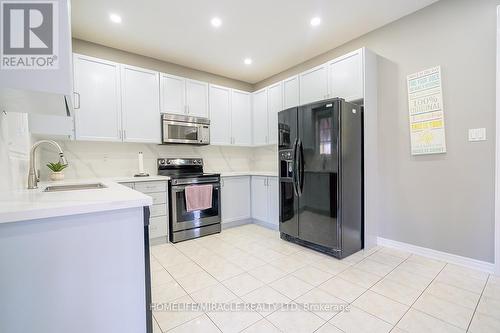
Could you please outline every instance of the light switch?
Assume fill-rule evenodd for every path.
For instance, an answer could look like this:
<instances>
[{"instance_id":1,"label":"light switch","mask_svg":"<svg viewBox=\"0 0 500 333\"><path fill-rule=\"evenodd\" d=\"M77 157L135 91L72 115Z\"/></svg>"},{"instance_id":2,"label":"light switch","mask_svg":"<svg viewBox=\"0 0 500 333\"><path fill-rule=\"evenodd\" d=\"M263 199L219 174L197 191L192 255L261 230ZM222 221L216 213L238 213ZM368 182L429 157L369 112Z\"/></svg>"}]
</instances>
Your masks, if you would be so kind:
<instances>
[{"instance_id":1,"label":"light switch","mask_svg":"<svg viewBox=\"0 0 500 333\"><path fill-rule=\"evenodd\" d=\"M478 128L474 129L469 129L468 132L468 140L472 142L477 141L485 141L486 139L486 129L484 128Z\"/></svg>"}]
</instances>

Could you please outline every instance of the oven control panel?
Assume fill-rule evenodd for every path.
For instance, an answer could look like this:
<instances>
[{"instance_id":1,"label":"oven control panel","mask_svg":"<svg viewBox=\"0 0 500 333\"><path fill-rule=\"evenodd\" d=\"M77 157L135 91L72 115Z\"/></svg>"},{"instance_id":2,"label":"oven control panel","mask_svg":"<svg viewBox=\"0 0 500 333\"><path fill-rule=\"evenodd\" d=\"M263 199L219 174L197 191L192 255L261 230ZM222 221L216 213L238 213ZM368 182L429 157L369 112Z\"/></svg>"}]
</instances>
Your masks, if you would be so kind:
<instances>
[{"instance_id":1,"label":"oven control panel","mask_svg":"<svg viewBox=\"0 0 500 333\"><path fill-rule=\"evenodd\" d=\"M159 169L160 168L164 168L180 166L203 166L203 159L197 158L161 158L157 160Z\"/></svg>"}]
</instances>

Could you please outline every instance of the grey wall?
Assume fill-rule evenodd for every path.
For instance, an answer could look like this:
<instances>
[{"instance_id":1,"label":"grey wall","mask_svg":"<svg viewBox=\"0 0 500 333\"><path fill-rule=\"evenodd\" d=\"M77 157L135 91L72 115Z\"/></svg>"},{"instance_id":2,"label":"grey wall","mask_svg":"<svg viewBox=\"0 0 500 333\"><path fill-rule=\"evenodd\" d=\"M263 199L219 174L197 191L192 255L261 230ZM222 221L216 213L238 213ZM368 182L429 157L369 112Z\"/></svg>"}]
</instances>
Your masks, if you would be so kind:
<instances>
[{"instance_id":1,"label":"grey wall","mask_svg":"<svg viewBox=\"0 0 500 333\"><path fill-rule=\"evenodd\" d=\"M210 73L197 70L179 65L132 53L74 38L72 41L73 52L108 60L158 71L216 84L246 91L253 91L253 86L252 84L236 80Z\"/></svg>"},{"instance_id":2,"label":"grey wall","mask_svg":"<svg viewBox=\"0 0 500 333\"><path fill-rule=\"evenodd\" d=\"M379 236L489 262L494 261L494 186L495 88L496 6L500 4L499 0L441 0L435 4L279 74L256 84L253 88L258 89L363 46L367 47L381 56L379 67L379 134L380 170L380 217ZM436 65L441 65L446 128L447 154L412 157L410 151L406 81L406 75ZM467 128L486 127L488 141L472 143L467 141Z\"/></svg>"}]
</instances>

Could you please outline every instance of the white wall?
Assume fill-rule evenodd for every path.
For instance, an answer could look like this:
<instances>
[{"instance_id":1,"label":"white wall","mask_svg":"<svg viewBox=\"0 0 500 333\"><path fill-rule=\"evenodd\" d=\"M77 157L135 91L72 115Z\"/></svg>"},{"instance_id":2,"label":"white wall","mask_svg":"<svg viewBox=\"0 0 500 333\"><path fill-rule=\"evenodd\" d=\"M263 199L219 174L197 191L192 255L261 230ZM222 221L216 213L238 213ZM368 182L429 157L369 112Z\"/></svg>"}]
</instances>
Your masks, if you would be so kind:
<instances>
[{"instance_id":1,"label":"white wall","mask_svg":"<svg viewBox=\"0 0 500 333\"><path fill-rule=\"evenodd\" d=\"M394 240L489 262L493 262L494 247L495 84L496 7L500 4L498 0L442 0L434 4L263 81L255 85L256 89L268 85L361 47L365 46L380 55L378 88L380 184L380 199L379 236ZM411 156L410 149L406 80L406 75L441 64L447 147L448 153L439 155ZM467 129L485 127L488 140L483 142L467 142Z\"/></svg>"}]
</instances>

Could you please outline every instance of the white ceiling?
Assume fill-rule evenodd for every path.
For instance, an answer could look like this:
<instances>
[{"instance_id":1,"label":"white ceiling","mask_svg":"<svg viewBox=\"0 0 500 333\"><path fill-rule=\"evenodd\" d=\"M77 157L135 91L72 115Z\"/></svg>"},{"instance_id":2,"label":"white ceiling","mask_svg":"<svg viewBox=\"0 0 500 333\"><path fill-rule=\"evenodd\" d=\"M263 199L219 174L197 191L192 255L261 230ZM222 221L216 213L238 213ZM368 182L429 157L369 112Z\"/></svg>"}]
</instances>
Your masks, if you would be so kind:
<instances>
[{"instance_id":1,"label":"white ceiling","mask_svg":"<svg viewBox=\"0 0 500 333\"><path fill-rule=\"evenodd\" d=\"M74 37L236 79L251 83L255 83L375 29L429 5L438 0L208 0L72 0L72 28ZM209 22L214 15L221 18L223 25L216 30ZM109 13L118 13L122 18L122 24L111 23ZM310 21L313 16L321 17L321 25L311 28ZM253 64L249 66L242 64L245 57L253 58Z\"/></svg>"}]
</instances>

